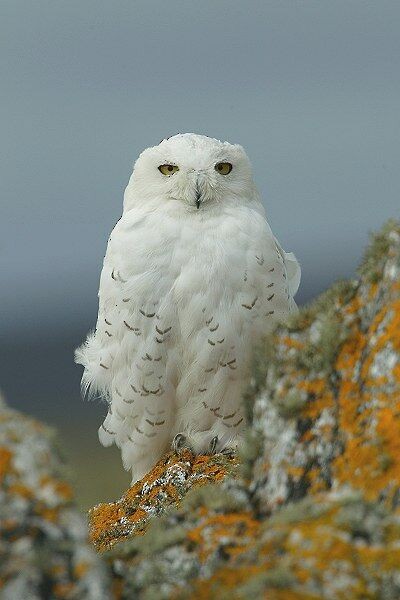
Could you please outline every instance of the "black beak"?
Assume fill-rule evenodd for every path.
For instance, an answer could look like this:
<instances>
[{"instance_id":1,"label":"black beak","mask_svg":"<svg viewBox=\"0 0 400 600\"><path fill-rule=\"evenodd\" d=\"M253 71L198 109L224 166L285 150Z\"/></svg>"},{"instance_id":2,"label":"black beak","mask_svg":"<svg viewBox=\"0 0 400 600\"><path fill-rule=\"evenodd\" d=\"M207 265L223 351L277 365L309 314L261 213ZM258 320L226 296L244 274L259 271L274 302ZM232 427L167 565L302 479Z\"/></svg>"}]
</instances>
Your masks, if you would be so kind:
<instances>
[{"instance_id":1,"label":"black beak","mask_svg":"<svg viewBox=\"0 0 400 600\"><path fill-rule=\"evenodd\" d=\"M198 210L200 208L201 200L201 194L198 188L196 190L196 206Z\"/></svg>"}]
</instances>

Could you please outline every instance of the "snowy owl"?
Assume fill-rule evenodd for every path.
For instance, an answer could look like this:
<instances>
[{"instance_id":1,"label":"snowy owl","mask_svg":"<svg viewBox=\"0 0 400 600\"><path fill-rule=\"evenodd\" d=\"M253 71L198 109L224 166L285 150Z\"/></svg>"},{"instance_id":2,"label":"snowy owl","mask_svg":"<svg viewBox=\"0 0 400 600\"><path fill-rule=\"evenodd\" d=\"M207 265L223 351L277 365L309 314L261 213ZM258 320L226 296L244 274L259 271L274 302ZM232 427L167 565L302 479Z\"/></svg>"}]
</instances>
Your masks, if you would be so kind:
<instances>
[{"instance_id":1,"label":"snowy owl","mask_svg":"<svg viewBox=\"0 0 400 600\"><path fill-rule=\"evenodd\" d=\"M101 396L108 402L108 413L99 430L100 442L107 447L114 443L120 448L125 469L131 470L134 482L146 474L171 444L177 450L186 445L196 452L216 452L236 446L245 424L241 396L249 380L252 347L278 321L297 310L293 297L300 283L300 267L294 255L283 251L270 229L252 177L250 162L242 147L205 136L187 133L175 135L143 151L136 162L124 196L123 213L109 239L100 280L97 328L76 352L76 361L84 366L82 385L84 390Z\"/></svg>"}]
</instances>

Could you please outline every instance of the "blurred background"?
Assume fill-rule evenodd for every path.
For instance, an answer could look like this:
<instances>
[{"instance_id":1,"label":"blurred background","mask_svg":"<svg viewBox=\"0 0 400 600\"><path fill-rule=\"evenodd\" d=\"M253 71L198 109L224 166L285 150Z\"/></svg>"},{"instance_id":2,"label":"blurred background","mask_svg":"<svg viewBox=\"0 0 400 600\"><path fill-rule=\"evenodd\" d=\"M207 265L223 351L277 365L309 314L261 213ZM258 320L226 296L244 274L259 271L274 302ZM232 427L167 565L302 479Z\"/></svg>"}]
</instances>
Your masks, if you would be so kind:
<instances>
[{"instance_id":1,"label":"blurred background","mask_svg":"<svg viewBox=\"0 0 400 600\"><path fill-rule=\"evenodd\" d=\"M102 448L97 441L97 428L106 409L100 402L82 401L79 388L81 369L73 363L73 351L96 321L98 281L108 234L120 216L123 192L138 152L177 132L191 131L243 144L251 158L271 226L286 250L294 251L302 263L303 277L298 300L304 304L337 279L353 275L367 241L369 231L378 229L388 217L399 217L400 195L400 3L396 1L338 0L214 1L71 0L67 2L2 0L0 4L1 131L0 308L0 385L9 404L59 428L74 475L78 498L82 507L117 497L130 481L122 469L118 451Z\"/></svg>"}]
</instances>

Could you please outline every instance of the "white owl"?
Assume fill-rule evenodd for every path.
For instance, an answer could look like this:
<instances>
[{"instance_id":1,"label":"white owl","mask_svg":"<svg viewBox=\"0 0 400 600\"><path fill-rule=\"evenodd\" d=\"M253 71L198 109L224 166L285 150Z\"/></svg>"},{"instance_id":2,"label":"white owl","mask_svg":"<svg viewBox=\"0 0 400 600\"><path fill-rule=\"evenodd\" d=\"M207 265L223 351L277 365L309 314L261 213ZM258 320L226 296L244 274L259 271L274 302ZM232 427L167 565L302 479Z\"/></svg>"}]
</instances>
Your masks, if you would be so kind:
<instances>
[{"instance_id":1,"label":"white owl","mask_svg":"<svg viewBox=\"0 0 400 600\"><path fill-rule=\"evenodd\" d=\"M85 391L101 395L108 403L108 413L99 430L100 442L106 446L115 443L121 450L124 467L132 470L133 482L145 475L172 443L176 450L187 444L196 452L212 452L236 445L245 424L241 398L248 381L253 346L275 323L297 309L293 298L300 282L300 268L294 255L285 253L271 232L253 180L250 162L241 146L194 134L178 134L142 152L137 161L125 192L123 214L110 235L100 281L97 328L76 352L76 361L84 366L82 384Z\"/></svg>"}]
</instances>

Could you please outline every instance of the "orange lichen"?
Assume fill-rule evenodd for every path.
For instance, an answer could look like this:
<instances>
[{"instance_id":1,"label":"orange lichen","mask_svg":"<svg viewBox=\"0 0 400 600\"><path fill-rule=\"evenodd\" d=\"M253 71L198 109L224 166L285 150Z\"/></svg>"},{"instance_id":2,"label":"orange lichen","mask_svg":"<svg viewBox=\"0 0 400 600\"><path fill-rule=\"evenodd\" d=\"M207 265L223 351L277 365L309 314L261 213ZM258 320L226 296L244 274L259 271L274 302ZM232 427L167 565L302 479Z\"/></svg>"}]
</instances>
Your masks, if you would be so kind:
<instances>
[{"instance_id":1,"label":"orange lichen","mask_svg":"<svg viewBox=\"0 0 400 600\"><path fill-rule=\"evenodd\" d=\"M247 578L257 575L261 572L261 568L257 566L246 565L241 567L221 569L210 578L197 581L193 587L193 591L191 597L200 600L209 600L212 598L217 598L219 593L223 590L232 590L233 592L232 597L235 598L235 594L234 590Z\"/></svg>"},{"instance_id":2,"label":"orange lichen","mask_svg":"<svg viewBox=\"0 0 400 600\"><path fill-rule=\"evenodd\" d=\"M56 481L54 485L55 492L62 498L67 501L71 500L73 497L73 491L70 485L65 482L61 481Z\"/></svg>"},{"instance_id":3,"label":"orange lichen","mask_svg":"<svg viewBox=\"0 0 400 600\"><path fill-rule=\"evenodd\" d=\"M341 432L346 435L347 441L344 451L333 464L335 475L341 482L348 481L350 472L353 485L363 490L367 498L372 499L378 496L387 485L394 487L395 480L400 485L400 466L398 460L400 446L397 442L400 432L399 412L400 408L400 378L396 377L397 369L392 370L394 387L390 396L385 397L382 393L376 394L374 388L383 389L388 376L371 376L371 370L378 353L387 348L397 349L400 337L400 301L394 298L378 310L369 327L369 336L374 336L374 345L368 345L369 338L360 329L359 322L354 324L349 337L343 347L336 363L336 369L341 375L342 382L339 388L338 399L340 410L339 424ZM359 364L357 378L353 373ZM382 409L375 405L379 398ZM382 456L388 457L382 464Z\"/></svg>"},{"instance_id":4,"label":"orange lichen","mask_svg":"<svg viewBox=\"0 0 400 600\"><path fill-rule=\"evenodd\" d=\"M8 487L9 493L14 494L18 496L20 496L26 499L30 499L33 498L34 494L32 489L18 482L14 483Z\"/></svg>"},{"instance_id":5,"label":"orange lichen","mask_svg":"<svg viewBox=\"0 0 400 600\"><path fill-rule=\"evenodd\" d=\"M6 448L0 447L0 484L9 470L11 461L12 455L11 451Z\"/></svg>"},{"instance_id":6,"label":"orange lichen","mask_svg":"<svg viewBox=\"0 0 400 600\"><path fill-rule=\"evenodd\" d=\"M65 599L69 597L74 588L73 584L68 582L69 583L58 583L54 586L53 591L54 594L56 598Z\"/></svg>"},{"instance_id":7,"label":"orange lichen","mask_svg":"<svg viewBox=\"0 0 400 600\"><path fill-rule=\"evenodd\" d=\"M171 453L162 458L147 476L128 489L121 499L114 503L100 504L89 511L90 531L90 538L98 550L103 551L113 546L115 542L125 538L133 533L143 534L147 527L152 513L157 513L163 508L177 503L189 488L199 486L211 481L220 481L226 474L230 466L234 466L236 460L228 458L222 461L213 456L193 456L190 451L185 450L179 455Z\"/></svg>"},{"instance_id":8,"label":"orange lichen","mask_svg":"<svg viewBox=\"0 0 400 600\"><path fill-rule=\"evenodd\" d=\"M57 508L38 507L37 512L44 519L52 523L56 523L59 515L59 512Z\"/></svg>"},{"instance_id":9,"label":"orange lichen","mask_svg":"<svg viewBox=\"0 0 400 600\"><path fill-rule=\"evenodd\" d=\"M40 485L43 489L43 487L48 487L52 489L56 495L60 496L66 500L71 500L73 496L73 492L71 487L67 482L56 479L48 475L43 475L40 480Z\"/></svg>"},{"instance_id":10,"label":"orange lichen","mask_svg":"<svg viewBox=\"0 0 400 600\"><path fill-rule=\"evenodd\" d=\"M304 345L302 342L296 339L295 339L288 336L286 337L282 337L279 342L289 348L294 348L298 350L302 348Z\"/></svg>"},{"instance_id":11,"label":"orange lichen","mask_svg":"<svg viewBox=\"0 0 400 600\"><path fill-rule=\"evenodd\" d=\"M189 541L195 544L199 549L198 554L200 561L204 562L210 554L214 552L220 543L221 539L228 540L224 547L227 556L232 557L241 553L245 548L248 549L248 544L256 538L261 523L257 522L251 513L242 512L222 515L210 515L201 522L199 526L189 531L187 536Z\"/></svg>"},{"instance_id":12,"label":"orange lichen","mask_svg":"<svg viewBox=\"0 0 400 600\"><path fill-rule=\"evenodd\" d=\"M86 562L81 562L77 563L74 567L74 576L78 579L79 579L85 576L90 568L90 565Z\"/></svg>"}]
</instances>

